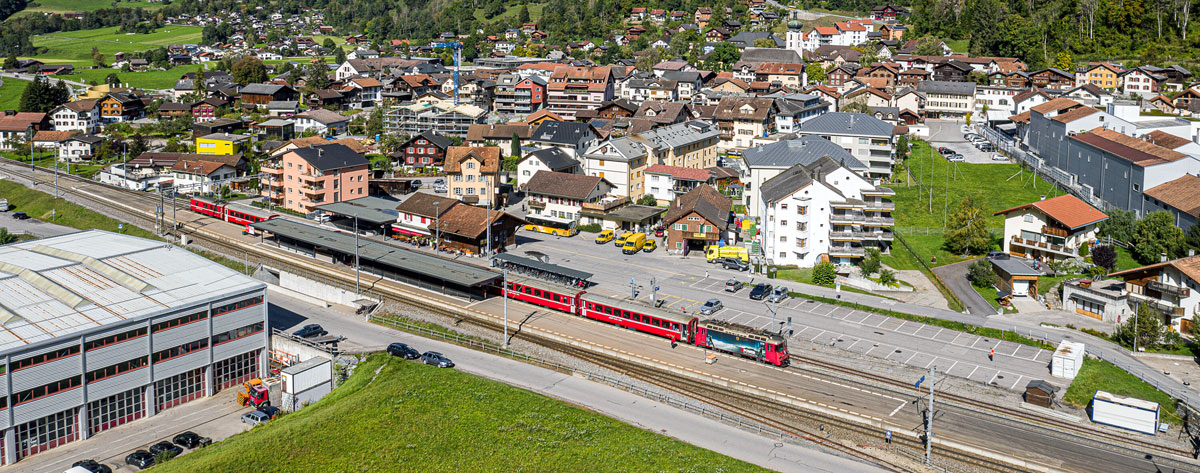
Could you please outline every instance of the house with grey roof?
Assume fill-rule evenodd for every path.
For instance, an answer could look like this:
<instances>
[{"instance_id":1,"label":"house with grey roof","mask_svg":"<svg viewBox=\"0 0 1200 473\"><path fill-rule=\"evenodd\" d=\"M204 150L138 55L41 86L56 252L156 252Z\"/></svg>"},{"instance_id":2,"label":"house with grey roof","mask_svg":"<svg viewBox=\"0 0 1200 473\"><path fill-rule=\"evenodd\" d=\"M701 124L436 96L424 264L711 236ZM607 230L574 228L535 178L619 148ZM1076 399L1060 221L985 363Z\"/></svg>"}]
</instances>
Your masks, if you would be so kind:
<instances>
[{"instance_id":1,"label":"house with grey roof","mask_svg":"<svg viewBox=\"0 0 1200 473\"><path fill-rule=\"evenodd\" d=\"M796 133L802 124L818 116L831 111L831 104L823 100L819 96L812 94L778 92L766 96L774 98L776 129L779 133Z\"/></svg>"},{"instance_id":2,"label":"house with grey roof","mask_svg":"<svg viewBox=\"0 0 1200 473\"><path fill-rule=\"evenodd\" d=\"M850 152L854 157L869 167L866 177L887 179L891 177L894 160L894 139L897 135L897 126L868 114L836 112L821 115L802 124L797 133L802 136L816 135L829 140Z\"/></svg>"},{"instance_id":3,"label":"house with grey roof","mask_svg":"<svg viewBox=\"0 0 1200 473\"><path fill-rule=\"evenodd\" d=\"M541 148L559 148L572 158L575 158L595 142L597 136L590 124L579 122L568 122L549 120L543 122L531 132L529 142L533 146Z\"/></svg>"},{"instance_id":4,"label":"house with grey roof","mask_svg":"<svg viewBox=\"0 0 1200 473\"><path fill-rule=\"evenodd\" d=\"M852 265L864 258L867 250L873 247L887 253L893 239L892 190L874 185L871 181L826 155L808 163L794 165L761 184L757 197L757 207L761 213L751 215L759 219L760 233L758 237L765 256L771 264L810 267L825 259L839 265Z\"/></svg>"},{"instance_id":5,"label":"house with grey roof","mask_svg":"<svg viewBox=\"0 0 1200 473\"><path fill-rule=\"evenodd\" d=\"M633 140L643 144L650 150L652 164L657 164L697 169L703 169L716 166L717 146L720 140L720 134L715 125L701 120L694 120L651 130L631 136Z\"/></svg>"},{"instance_id":6,"label":"house with grey roof","mask_svg":"<svg viewBox=\"0 0 1200 473\"><path fill-rule=\"evenodd\" d=\"M559 148L551 147L526 153L517 164L517 174L516 183L518 189L524 189L529 180L540 171L548 171L573 174L582 174L582 166L578 161Z\"/></svg>"},{"instance_id":7,"label":"house with grey roof","mask_svg":"<svg viewBox=\"0 0 1200 473\"><path fill-rule=\"evenodd\" d=\"M758 194L760 185L787 169L800 164L810 164L823 157L827 157L860 175L867 173L868 167L848 151L840 146L820 136L806 136L795 140L783 140L768 144L747 149L743 153L741 178L744 185L744 197L749 215L761 215L759 207L760 198Z\"/></svg>"},{"instance_id":8,"label":"house with grey roof","mask_svg":"<svg viewBox=\"0 0 1200 473\"><path fill-rule=\"evenodd\" d=\"M602 141L590 146L580 158L584 173L591 176L603 177L614 186L612 193L617 196L626 196L635 201L645 193L642 173L648 164L649 155L645 146L629 137L620 137Z\"/></svg>"},{"instance_id":9,"label":"house with grey roof","mask_svg":"<svg viewBox=\"0 0 1200 473\"><path fill-rule=\"evenodd\" d=\"M963 82L927 80L917 83L917 92L922 93L926 98L926 118L959 118L975 111L976 84L972 82Z\"/></svg>"}]
</instances>

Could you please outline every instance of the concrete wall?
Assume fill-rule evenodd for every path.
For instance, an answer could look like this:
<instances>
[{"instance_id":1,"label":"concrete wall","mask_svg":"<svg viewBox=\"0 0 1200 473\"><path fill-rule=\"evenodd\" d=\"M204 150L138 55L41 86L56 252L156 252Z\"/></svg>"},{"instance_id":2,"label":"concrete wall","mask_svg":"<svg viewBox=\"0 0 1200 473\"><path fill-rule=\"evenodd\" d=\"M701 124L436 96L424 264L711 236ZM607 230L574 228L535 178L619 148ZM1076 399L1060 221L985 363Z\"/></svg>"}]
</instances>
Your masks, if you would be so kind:
<instances>
[{"instance_id":1,"label":"concrete wall","mask_svg":"<svg viewBox=\"0 0 1200 473\"><path fill-rule=\"evenodd\" d=\"M303 362L315 358L324 358L328 359L332 357L328 352L298 341L288 336L271 335L271 349L278 352L283 352L296 357L298 362Z\"/></svg>"},{"instance_id":2,"label":"concrete wall","mask_svg":"<svg viewBox=\"0 0 1200 473\"><path fill-rule=\"evenodd\" d=\"M286 289L310 296L328 302L354 307L353 302L361 298L361 296L347 290L335 287L309 279L287 272L281 271L279 277L279 285Z\"/></svg>"}]
</instances>

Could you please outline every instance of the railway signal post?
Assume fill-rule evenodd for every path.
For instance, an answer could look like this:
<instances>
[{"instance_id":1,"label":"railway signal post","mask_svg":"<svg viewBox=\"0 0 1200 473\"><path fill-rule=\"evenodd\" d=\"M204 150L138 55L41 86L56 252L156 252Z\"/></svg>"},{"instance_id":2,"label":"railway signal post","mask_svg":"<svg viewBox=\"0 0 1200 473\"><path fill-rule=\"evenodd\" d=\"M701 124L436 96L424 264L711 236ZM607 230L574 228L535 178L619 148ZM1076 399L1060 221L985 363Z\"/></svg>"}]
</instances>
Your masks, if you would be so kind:
<instances>
[{"instance_id":1,"label":"railway signal post","mask_svg":"<svg viewBox=\"0 0 1200 473\"><path fill-rule=\"evenodd\" d=\"M934 383L935 367L930 365L930 371L928 376L929 386L929 399L926 411L925 434L925 464L930 466L932 461L931 452L933 432L932 428L934 397ZM918 389L920 384L926 380L924 375L915 384Z\"/></svg>"}]
</instances>

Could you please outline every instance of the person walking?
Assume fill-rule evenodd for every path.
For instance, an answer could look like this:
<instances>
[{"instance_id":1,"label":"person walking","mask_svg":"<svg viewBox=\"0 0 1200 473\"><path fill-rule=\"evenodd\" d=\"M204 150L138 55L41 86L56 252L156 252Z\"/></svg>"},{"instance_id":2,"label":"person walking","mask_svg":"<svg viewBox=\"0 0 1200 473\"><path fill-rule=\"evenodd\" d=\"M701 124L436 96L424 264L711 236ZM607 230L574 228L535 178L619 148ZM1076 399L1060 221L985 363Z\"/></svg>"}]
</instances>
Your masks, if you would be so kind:
<instances>
[{"instance_id":1,"label":"person walking","mask_svg":"<svg viewBox=\"0 0 1200 473\"><path fill-rule=\"evenodd\" d=\"M989 352L989 361L994 361L994 356L995 352L993 347Z\"/></svg>"}]
</instances>

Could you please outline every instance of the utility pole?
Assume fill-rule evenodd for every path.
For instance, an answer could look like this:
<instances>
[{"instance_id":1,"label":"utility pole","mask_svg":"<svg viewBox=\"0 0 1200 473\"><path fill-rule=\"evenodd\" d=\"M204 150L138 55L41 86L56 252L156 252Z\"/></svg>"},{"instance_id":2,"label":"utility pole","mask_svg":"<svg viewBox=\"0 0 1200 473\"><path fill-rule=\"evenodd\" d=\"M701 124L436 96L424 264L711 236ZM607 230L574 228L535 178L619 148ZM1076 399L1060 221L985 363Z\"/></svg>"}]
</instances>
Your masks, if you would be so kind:
<instances>
[{"instance_id":1,"label":"utility pole","mask_svg":"<svg viewBox=\"0 0 1200 473\"><path fill-rule=\"evenodd\" d=\"M771 307L771 311L772 319L771 326L772 328L776 327L776 322L777 306L778 298L773 298Z\"/></svg>"},{"instance_id":2,"label":"utility pole","mask_svg":"<svg viewBox=\"0 0 1200 473\"><path fill-rule=\"evenodd\" d=\"M493 203L494 191L490 191L487 200L487 208L485 229L485 233L487 241L486 246L486 252L485 257L490 260L492 252L491 247L492 242L491 235L491 212Z\"/></svg>"},{"instance_id":3,"label":"utility pole","mask_svg":"<svg viewBox=\"0 0 1200 473\"><path fill-rule=\"evenodd\" d=\"M635 278L631 277L630 285L631 289L631 299L636 299L637 295Z\"/></svg>"},{"instance_id":4,"label":"utility pole","mask_svg":"<svg viewBox=\"0 0 1200 473\"><path fill-rule=\"evenodd\" d=\"M355 260L356 282L356 295L361 294L360 279L359 251L358 218L355 213L354 219L355 247Z\"/></svg>"},{"instance_id":5,"label":"utility pole","mask_svg":"<svg viewBox=\"0 0 1200 473\"><path fill-rule=\"evenodd\" d=\"M36 171L35 161L34 154L34 137L35 137L33 125L31 124L28 128L27 132L28 140L30 147L31 171Z\"/></svg>"},{"instance_id":6,"label":"utility pole","mask_svg":"<svg viewBox=\"0 0 1200 473\"><path fill-rule=\"evenodd\" d=\"M930 466L932 461L931 451L933 432L932 426L934 410L934 383L935 367L931 365L929 376L929 400L927 408L926 423L926 441L925 464Z\"/></svg>"},{"instance_id":7,"label":"utility pole","mask_svg":"<svg viewBox=\"0 0 1200 473\"><path fill-rule=\"evenodd\" d=\"M655 277L652 277L651 282L652 294L651 301L652 305L657 306L657 302L656 293L659 288Z\"/></svg>"},{"instance_id":8,"label":"utility pole","mask_svg":"<svg viewBox=\"0 0 1200 473\"><path fill-rule=\"evenodd\" d=\"M508 334L508 321L507 300L508 302L507 292L509 288L507 278L507 267L502 267L503 285L503 290L504 300L503 304L504 326L504 337L502 347L507 348L509 339Z\"/></svg>"},{"instance_id":9,"label":"utility pole","mask_svg":"<svg viewBox=\"0 0 1200 473\"><path fill-rule=\"evenodd\" d=\"M435 209L435 255L440 254L440 214L439 209L440 201L434 201Z\"/></svg>"}]
</instances>

